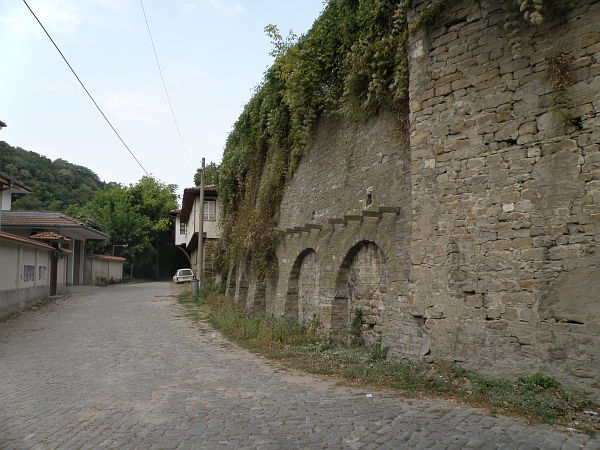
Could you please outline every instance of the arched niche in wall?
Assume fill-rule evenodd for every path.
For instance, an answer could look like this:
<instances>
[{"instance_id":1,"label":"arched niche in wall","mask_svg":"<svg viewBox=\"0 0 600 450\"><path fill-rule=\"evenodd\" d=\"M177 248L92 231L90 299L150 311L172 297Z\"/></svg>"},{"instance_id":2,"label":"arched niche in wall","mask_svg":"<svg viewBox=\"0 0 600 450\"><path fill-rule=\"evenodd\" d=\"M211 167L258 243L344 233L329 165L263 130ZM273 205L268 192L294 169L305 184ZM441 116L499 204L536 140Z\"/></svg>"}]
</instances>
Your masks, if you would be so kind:
<instances>
[{"instance_id":1,"label":"arched niche in wall","mask_svg":"<svg viewBox=\"0 0 600 450\"><path fill-rule=\"evenodd\" d=\"M308 323L318 315L318 293L319 289L318 282L318 276L317 257L316 252L310 248L302 251L296 259L290 273L288 284L288 289L286 299L285 315L290 318L302 323Z\"/></svg>"},{"instance_id":2,"label":"arched niche in wall","mask_svg":"<svg viewBox=\"0 0 600 450\"><path fill-rule=\"evenodd\" d=\"M334 338L345 340L349 338L351 325L359 310L360 322L353 332L352 338L362 340L365 345L372 345L382 336L385 305L385 300L387 296L387 284L386 261L384 254L376 244L370 241L361 241L352 247L347 253L339 269L336 281L336 292L332 307L331 328L331 334Z\"/></svg>"}]
</instances>

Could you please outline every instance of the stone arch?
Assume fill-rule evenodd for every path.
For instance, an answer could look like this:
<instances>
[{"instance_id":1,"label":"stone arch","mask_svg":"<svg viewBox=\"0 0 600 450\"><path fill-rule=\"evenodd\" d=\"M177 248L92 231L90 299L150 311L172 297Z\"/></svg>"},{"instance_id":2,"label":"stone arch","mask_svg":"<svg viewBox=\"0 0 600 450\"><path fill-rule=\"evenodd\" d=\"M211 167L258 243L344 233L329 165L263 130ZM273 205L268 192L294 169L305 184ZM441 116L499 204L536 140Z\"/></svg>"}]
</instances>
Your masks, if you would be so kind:
<instances>
[{"instance_id":1,"label":"stone arch","mask_svg":"<svg viewBox=\"0 0 600 450\"><path fill-rule=\"evenodd\" d=\"M332 307L331 326L331 335L336 338L344 340L349 338L348 330L355 310L359 309L362 313L361 336L365 345L372 345L382 336L385 304L388 289L387 284L386 259L382 251L373 241L360 241L348 251L339 269L336 279L336 291Z\"/></svg>"},{"instance_id":2,"label":"stone arch","mask_svg":"<svg viewBox=\"0 0 600 450\"><path fill-rule=\"evenodd\" d=\"M298 321L302 323L308 323L319 313L318 298L318 293L319 289L318 282L317 257L316 252L311 247L302 251L298 256L295 261L289 276L288 286L285 309L285 315L290 318Z\"/></svg>"}]
</instances>

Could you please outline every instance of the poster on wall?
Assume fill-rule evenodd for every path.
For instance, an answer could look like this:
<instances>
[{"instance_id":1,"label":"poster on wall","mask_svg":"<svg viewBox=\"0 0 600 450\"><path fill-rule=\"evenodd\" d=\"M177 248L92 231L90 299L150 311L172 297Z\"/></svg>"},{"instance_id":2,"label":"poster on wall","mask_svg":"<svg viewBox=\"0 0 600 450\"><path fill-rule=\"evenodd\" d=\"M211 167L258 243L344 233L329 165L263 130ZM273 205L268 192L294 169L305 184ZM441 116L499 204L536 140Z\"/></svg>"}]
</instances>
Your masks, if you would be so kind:
<instances>
[{"instance_id":1,"label":"poster on wall","mask_svg":"<svg viewBox=\"0 0 600 450\"><path fill-rule=\"evenodd\" d=\"M35 281L35 266L33 265L24 265L23 268L23 280L24 282L28 282Z\"/></svg>"}]
</instances>

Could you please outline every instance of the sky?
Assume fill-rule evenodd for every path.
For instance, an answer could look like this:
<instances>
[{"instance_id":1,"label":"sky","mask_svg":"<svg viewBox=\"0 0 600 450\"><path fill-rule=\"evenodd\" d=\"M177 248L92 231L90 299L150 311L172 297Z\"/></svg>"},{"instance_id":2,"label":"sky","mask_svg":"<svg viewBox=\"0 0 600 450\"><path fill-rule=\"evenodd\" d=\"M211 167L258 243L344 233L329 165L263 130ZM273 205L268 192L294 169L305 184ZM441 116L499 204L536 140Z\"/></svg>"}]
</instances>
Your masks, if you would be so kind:
<instances>
[{"instance_id":1,"label":"sky","mask_svg":"<svg viewBox=\"0 0 600 450\"><path fill-rule=\"evenodd\" d=\"M202 158L219 163L228 134L273 59L269 54L272 45L263 28L269 24L276 24L285 36L290 29L299 35L307 32L324 7L322 0L147 0L143 2L167 87L187 152L181 145L164 92L139 0L27 0L99 105L145 169L162 182L179 186L178 192L193 184L193 176ZM102 180L130 184L138 181L145 173L121 143L96 109L22 0L0 0L0 119L9 126L0 131L0 140L53 159L60 158L92 169Z\"/></svg>"}]
</instances>

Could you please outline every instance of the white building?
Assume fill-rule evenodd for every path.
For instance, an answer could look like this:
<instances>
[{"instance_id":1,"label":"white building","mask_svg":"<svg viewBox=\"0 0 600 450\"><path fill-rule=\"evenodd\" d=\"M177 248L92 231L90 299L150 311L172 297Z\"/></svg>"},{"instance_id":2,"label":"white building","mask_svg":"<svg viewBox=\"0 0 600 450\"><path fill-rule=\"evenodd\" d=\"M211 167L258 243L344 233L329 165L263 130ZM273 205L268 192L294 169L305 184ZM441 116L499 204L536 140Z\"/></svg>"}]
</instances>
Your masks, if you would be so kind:
<instances>
[{"instance_id":1,"label":"white building","mask_svg":"<svg viewBox=\"0 0 600 450\"><path fill-rule=\"evenodd\" d=\"M0 317L14 313L56 294L64 294L66 290L66 264L70 251L62 248L57 241L55 245L45 242L49 239L35 239L18 236L0 231Z\"/></svg>"},{"instance_id":2,"label":"white building","mask_svg":"<svg viewBox=\"0 0 600 450\"><path fill-rule=\"evenodd\" d=\"M184 249L191 259L191 269L197 275L197 257L199 224L197 211L200 203L200 187L192 187L184 190L181 210L177 210L170 212L175 218L175 244ZM204 257L205 277L211 277L214 273L214 257L216 249L216 244L220 236L219 221L220 217L218 201L218 191L216 185L206 185L204 189L204 214L203 223L204 245Z\"/></svg>"},{"instance_id":3,"label":"white building","mask_svg":"<svg viewBox=\"0 0 600 450\"><path fill-rule=\"evenodd\" d=\"M86 240L102 240L109 239L108 235L92 228L76 219L61 213L49 212L19 211L1 211L0 223L2 231L18 236L27 237L43 232L52 232L69 239L64 242L64 248L70 251L67 258L67 266L66 281L67 285L84 285L84 263Z\"/></svg>"},{"instance_id":4,"label":"white building","mask_svg":"<svg viewBox=\"0 0 600 450\"><path fill-rule=\"evenodd\" d=\"M0 211L5 210L11 210L12 196L14 194L24 194L32 192L30 189L18 181L7 175L1 172L0 173L0 189L1 193L0 200Z\"/></svg>"},{"instance_id":5,"label":"white building","mask_svg":"<svg viewBox=\"0 0 600 450\"><path fill-rule=\"evenodd\" d=\"M39 242L44 241L67 251L66 285L84 285L84 266L85 246L86 240L102 240L109 239L108 235L86 225L81 221L61 213L53 212L21 211L12 211L12 195L30 193L30 189L23 184L0 171L1 206L0 211L0 231L9 234L27 238L46 232L56 235L50 238L42 236L35 239Z\"/></svg>"}]
</instances>

